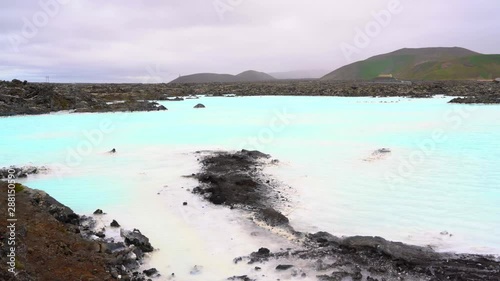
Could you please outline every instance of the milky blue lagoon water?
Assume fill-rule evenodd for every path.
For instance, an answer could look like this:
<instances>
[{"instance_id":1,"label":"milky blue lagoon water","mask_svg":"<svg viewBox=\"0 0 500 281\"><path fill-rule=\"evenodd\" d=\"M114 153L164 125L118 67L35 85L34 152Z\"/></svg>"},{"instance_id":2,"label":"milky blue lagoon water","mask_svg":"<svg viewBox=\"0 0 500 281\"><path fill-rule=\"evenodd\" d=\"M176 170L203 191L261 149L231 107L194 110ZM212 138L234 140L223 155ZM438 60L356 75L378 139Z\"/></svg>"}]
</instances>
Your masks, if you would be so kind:
<instances>
[{"instance_id":1,"label":"milky blue lagoon water","mask_svg":"<svg viewBox=\"0 0 500 281\"><path fill-rule=\"evenodd\" d=\"M140 228L160 250L154 253L150 263L164 273L175 272L177 276L189 275L189 269L196 264L203 265L203 275L190 276L190 280L220 280L236 273L246 274L249 268L231 263L234 257L247 254L263 246L276 249L286 246L289 240L254 226L242 212L211 206L188 191L197 185L196 181L182 177L198 171L195 150L218 150L257 149L270 154L281 162L265 169L266 173L281 182L292 202L282 206L282 211L290 217L292 226L301 231L327 231L337 235L377 235L392 240L432 247L436 250L490 254L500 254L500 107L492 105L451 105L447 97L428 99L383 98L299 97L210 97L179 102L161 102L170 110L163 112L84 114L59 113L47 115L0 118L0 166L15 165L44 165L52 169L49 174L30 177L25 184L45 191L80 214L90 214L99 207L109 214L99 219L105 224L115 218L126 228ZM389 148L391 153L372 154L379 148ZM204 103L207 109L192 109L196 103ZM115 147L119 153L113 155L106 152Z\"/></svg>"}]
</instances>

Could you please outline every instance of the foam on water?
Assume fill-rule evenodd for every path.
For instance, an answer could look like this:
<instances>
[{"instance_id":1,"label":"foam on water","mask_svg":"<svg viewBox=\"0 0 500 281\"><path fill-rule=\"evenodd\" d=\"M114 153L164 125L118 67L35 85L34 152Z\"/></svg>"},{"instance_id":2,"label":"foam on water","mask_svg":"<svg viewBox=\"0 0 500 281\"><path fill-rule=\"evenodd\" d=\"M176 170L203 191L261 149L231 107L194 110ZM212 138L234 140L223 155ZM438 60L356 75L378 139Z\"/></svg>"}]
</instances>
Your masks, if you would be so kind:
<instances>
[{"instance_id":1,"label":"foam on water","mask_svg":"<svg viewBox=\"0 0 500 281\"><path fill-rule=\"evenodd\" d=\"M195 154L177 150L173 151L168 147L147 147L130 152L123 152L115 155L105 154L99 156L92 164L84 165L72 174L67 174L59 180L53 174L32 176L26 184L46 191L81 214L91 214L97 207L102 209L107 213L103 216L95 216L100 225L108 226L113 219L117 220L123 229L138 229L149 238L154 247L159 250L150 255L150 259L143 267L144 269L155 267L166 277L172 273L180 280L222 280L235 274L255 274L254 267L244 263L234 264L233 259L255 251L264 245L274 250L292 246L290 242L265 230L256 227L243 212L213 206L190 192L198 183L191 178L181 177L199 169ZM190 274L195 265L201 269L199 274ZM111 229L111 237L119 237L119 231ZM127 160L121 161L122 157Z\"/></svg>"},{"instance_id":2,"label":"foam on water","mask_svg":"<svg viewBox=\"0 0 500 281\"><path fill-rule=\"evenodd\" d=\"M280 160L280 164L267 167L266 172L292 188L290 195L294 202L288 215L294 228L305 231L328 231L337 235L378 235L389 239L420 245L431 245L439 251L449 251L500 254L500 145L500 113L498 106L463 106L447 104L448 99L293 97L250 97L246 98L207 98L177 102L164 102L170 111L143 113L76 114L57 114L0 118L0 165L48 165L56 173L28 178L27 185L46 191L81 214L90 214L99 207L108 213L102 219L105 224L115 218L125 229L139 228L160 251L153 253L150 263L165 275L173 272L180 278L189 276L189 280L220 280L236 274L254 274L251 267L232 264L232 258L248 254L262 246L274 249L287 247L289 242L255 226L241 212L212 206L187 191L198 184L193 180L181 176L191 174L199 169L194 151L210 149L258 149ZM391 154L371 158L373 152L381 147L390 148ZM195 264L203 266L202 275L192 275L188 273ZM101 134L96 130L104 123L112 128L110 132ZM206 109L192 109L199 102L207 105ZM110 148L117 148L118 154L107 154ZM439 142L434 139L436 132L440 133ZM453 235L440 235L444 230Z\"/></svg>"}]
</instances>

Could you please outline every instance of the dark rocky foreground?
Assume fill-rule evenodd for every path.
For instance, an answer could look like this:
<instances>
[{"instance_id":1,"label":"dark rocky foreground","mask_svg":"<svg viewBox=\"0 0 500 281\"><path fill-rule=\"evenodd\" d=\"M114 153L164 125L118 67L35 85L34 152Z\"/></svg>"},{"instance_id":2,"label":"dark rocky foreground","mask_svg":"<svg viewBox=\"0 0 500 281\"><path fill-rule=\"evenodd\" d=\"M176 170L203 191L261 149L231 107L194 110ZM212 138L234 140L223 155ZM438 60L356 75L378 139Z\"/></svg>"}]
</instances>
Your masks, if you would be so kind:
<instances>
[{"instance_id":1,"label":"dark rocky foreground","mask_svg":"<svg viewBox=\"0 0 500 281\"><path fill-rule=\"evenodd\" d=\"M368 281L381 280L500 280L500 263L498 259L490 256L463 254L438 253L428 248L408 245L402 243L388 241L379 237L346 237L340 238L325 232L313 233L303 233L293 230L286 217L277 210L282 202L282 196L274 190L273 184L262 175L262 168L271 162L268 155L255 151L244 151L233 153L217 152L201 158L202 171L195 175L201 185L192 191L202 196L214 204L243 209L252 213L255 220L264 222L270 227L282 229L289 233L297 245L297 249L289 249L273 253L264 247L248 256L236 258L235 262L246 262L251 264L265 263L271 261L284 262L276 267L277 271L289 272L291 276L301 276L310 280L364 280ZM291 259L313 268L314 276L308 276L302 268L290 263ZM228 280L257 280L247 276L233 276ZM267 280L263 275L261 280Z\"/></svg>"},{"instance_id":2,"label":"dark rocky foreground","mask_svg":"<svg viewBox=\"0 0 500 281\"><path fill-rule=\"evenodd\" d=\"M49 84L22 82L14 79L12 82L0 81L0 116L6 116L22 114L41 114L64 110L73 110L77 112L151 111L167 109L151 100L182 101L182 97L191 98L197 95L222 96L249 96L272 95L303 96L387 97L392 96L419 98L427 98L436 95L445 95L467 98L454 100L453 102L472 103L499 103L500 93L500 83L468 81L439 81L433 82L415 81L409 84L393 83L377 83L358 81L283 80L268 82L238 83L173 84Z\"/></svg>"},{"instance_id":3,"label":"dark rocky foreground","mask_svg":"<svg viewBox=\"0 0 500 281\"><path fill-rule=\"evenodd\" d=\"M9 267L7 254L11 252L9 241L10 233L7 220L7 194L9 189L6 181L0 181L0 194L2 202L0 226L0 280L18 280L22 281L41 280L60 281L73 280L93 280L97 281L106 280L151 280L146 277L159 275L153 268L139 273L139 267L144 257L144 253L153 251L150 241L137 230L129 231L122 230L121 236L123 241L116 241L112 238L105 238L104 230L95 230L95 221L90 217L80 216L45 193L41 191L30 189L20 184L15 184L15 217L17 221L15 227L15 246L16 260L14 264L16 275L8 271Z\"/></svg>"}]
</instances>

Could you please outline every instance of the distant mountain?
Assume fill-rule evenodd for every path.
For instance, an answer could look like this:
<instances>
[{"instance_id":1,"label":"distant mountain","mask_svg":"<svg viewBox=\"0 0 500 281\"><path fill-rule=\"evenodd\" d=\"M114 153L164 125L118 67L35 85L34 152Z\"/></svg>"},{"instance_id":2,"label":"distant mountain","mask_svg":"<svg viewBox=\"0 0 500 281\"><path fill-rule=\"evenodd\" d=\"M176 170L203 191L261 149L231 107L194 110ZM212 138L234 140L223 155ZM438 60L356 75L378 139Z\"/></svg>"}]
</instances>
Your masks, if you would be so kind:
<instances>
[{"instance_id":1,"label":"distant mountain","mask_svg":"<svg viewBox=\"0 0 500 281\"><path fill-rule=\"evenodd\" d=\"M270 75L277 79L284 79L282 80L289 79L317 79L322 77L330 71L324 70L297 70L295 71L281 72L269 73L269 76Z\"/></svg>"},{"instance_id":2,"label":"distant mountain","mask_svg":"<svg viewBox=\"0 0 500 281\"><path fill-rule=\"evenodd\" d=\"M458 80L481 79L493 79L500 76L500 55L485 55L462 48L454 47L452 48L428 48L410 49L406 48L389 53L372 57L366 60L350 64L340 68L328 74L321 78L323 80L371 80L383 74L392 74L396 79L413 80Z\"/></svg>"},{"instance_id":3,"label":"distant mountain","mask_svg":"<svg viewBox=\"0 0 500 281\"><path fill-rule=\"evenodd\" d=\"M205 73L194 74L180 77L170 82L171 83L217 83L240 82L255 82L268 81L275 80L275 78L265 73L249 70L236 75L225 74Z\"/></svg>"},{"instance_id":4,"label":"distant mountain","mask_svg":"<svg viewBox=\"0 0 500 281\"><path fill-rule=\"evenodd\" d=\"M236 77L239 81L237 82L251 82L268 81L275 80L275 78L268 74L251 70L249 70L236 75Z\"/></svg>"},{"instance_id":5,"label":"distant mountain","mask_svg":"<svg viewBox=\"0 0 500 281\"><path fill-rule=\"evenodd\" d=\"M171 83L201 83L222 82L234 82L235 78L235 76L234 75L226 74L204 73L197 73L199 74L194 74L190 75L182 76L170 82Z\"/></svg>"}]
</instances>

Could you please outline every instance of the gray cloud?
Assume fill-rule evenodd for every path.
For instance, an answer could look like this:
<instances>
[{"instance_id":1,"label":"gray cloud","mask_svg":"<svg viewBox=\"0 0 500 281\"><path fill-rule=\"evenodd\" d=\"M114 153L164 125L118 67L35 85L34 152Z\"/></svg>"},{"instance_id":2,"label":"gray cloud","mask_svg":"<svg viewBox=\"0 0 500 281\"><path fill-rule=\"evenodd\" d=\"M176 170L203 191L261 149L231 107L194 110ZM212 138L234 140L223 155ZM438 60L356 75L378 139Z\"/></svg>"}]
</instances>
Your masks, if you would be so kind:
<instances>
[{"instance_id":1,"label":"gray cloud","mask_svg":"<svg viewBox=\"0 0 500 281\"><path fill-rule=\"evenodd\" d=\"M341 50L341 43L353 44L358 29L364 29L373 19L373 13L386 8L391 0L342 1L320 0L313 1L285 0L187 0L153 1L113 0L109 1L53 0L27 1L2 1L0 12L0 79L22 78L32 81L42 81L49 74L55 82L142 82L150 76L151 69L160 69L158 75L166 82L178 75L199 72L237 73L249 69L271 72L301 69L321 69L332 70L350 62ZM497 18L500 13L500 5L495 1L422 1L401 0L402 12L392 16L390 23L371 39L367 47L362 48L349 59L356 60L405 47L459 46L486 53L500 53L500 22ZM12 47L12 38L21 39L26 20L33 23L35 14L42 24L33 35L19 44L17 53ZM41 12L47 14L40 3L60 3L56 1L69 3L55 5L45 24ZM221 18L221 7L226 9ZM218 3L219 11L213 6Z\"/></svg>"}]
</instances>

